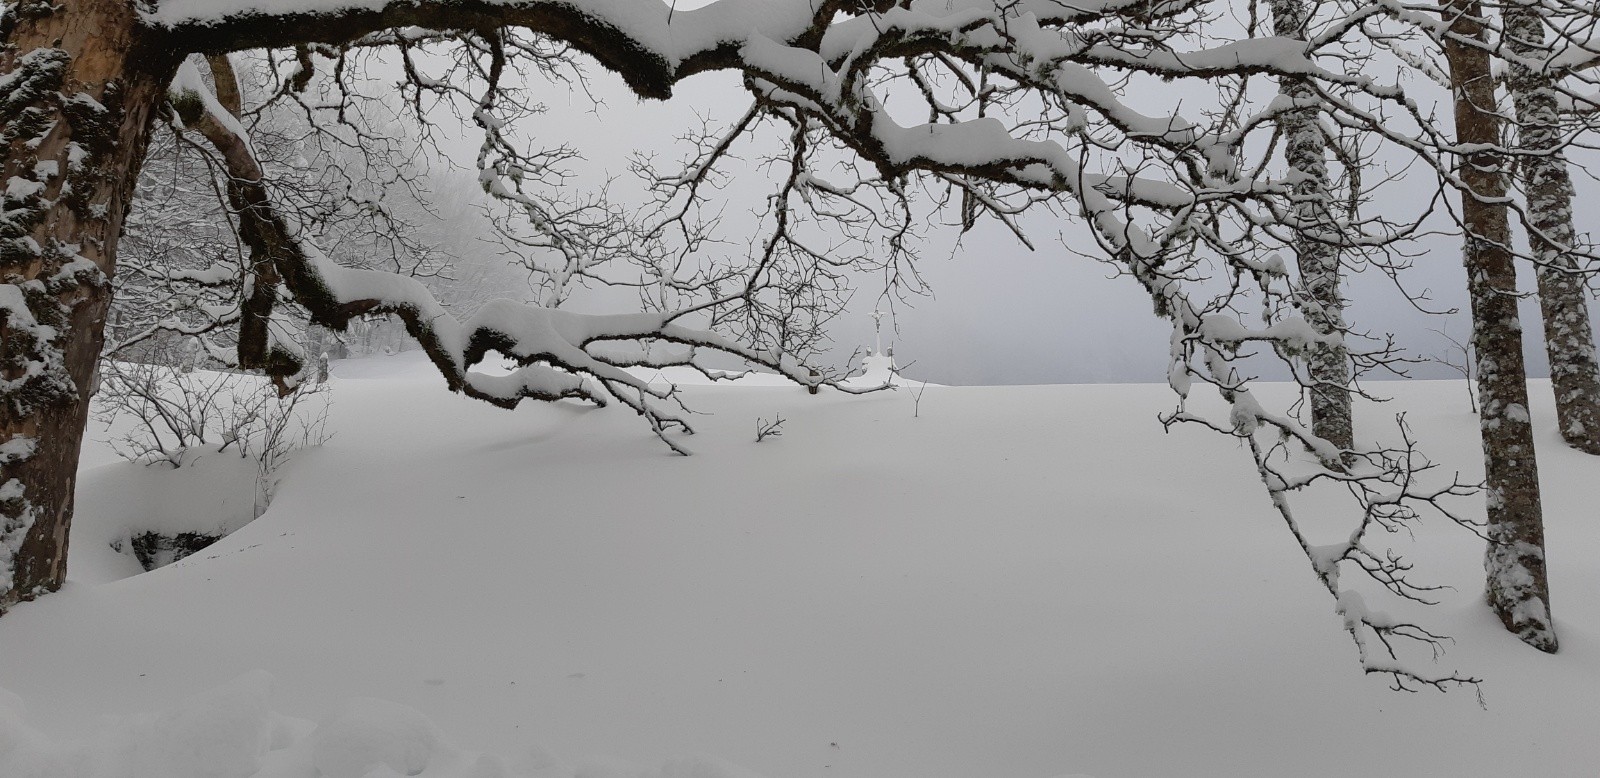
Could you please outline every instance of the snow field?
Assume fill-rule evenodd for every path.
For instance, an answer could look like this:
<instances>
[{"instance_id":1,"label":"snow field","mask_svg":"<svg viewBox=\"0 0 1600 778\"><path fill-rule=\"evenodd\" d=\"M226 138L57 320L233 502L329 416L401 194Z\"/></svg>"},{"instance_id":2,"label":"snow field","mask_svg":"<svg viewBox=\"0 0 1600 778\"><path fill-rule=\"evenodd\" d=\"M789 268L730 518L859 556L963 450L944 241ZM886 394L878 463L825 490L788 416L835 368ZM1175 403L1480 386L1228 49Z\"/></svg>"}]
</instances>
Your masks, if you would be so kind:
<instances>
[{"instance_id":1,"label":"snow field","mask_svg":"<svg viewBox=\"0 0 1600 778\"><path fill-rule=\"evenodd\" d=\"M118 462L84 470L69 587L0 618L0 755L0 776L376 776L594 778L1050 778L1057 776L1583 775L1600 755L1591 731L1600 714L1600 585L1600 545L1588 488L1600 463L1558 447L1544 385L1536 387L1560 655L1546 656L1520 646L1481 605L1481 542L1437 520L1395 540L1427 580L1455 586L1437 607L1408 611L1369 593L1368 602L1456 637L1442 663L1485 677L1483 710L1472 692L1402 694L1360 674L1336 616L1233 442L1194 428L1164 433L1153 417L1174 402L1164 386L928 387L915 419L909 390L856 397L783 386L686 386L698 426L689 459L670 455L629 411L560 403L506 412L447 394L414 353L339 365L327 444L291 462L267 513L209 550L157 572L132 576L126 557L94 547L122 527L199 485L128 491L107 485L133 476ZM1364 409L1363 433L1379 434L1402 408L1431 456L1475 479L1475 426L1459 381L1392 385L1398 402ZM784 436L754 443L754 420L784 416ZM1318 531L1338 532L1337 510L1306 510Z\"/></svg>"}]
</instances>

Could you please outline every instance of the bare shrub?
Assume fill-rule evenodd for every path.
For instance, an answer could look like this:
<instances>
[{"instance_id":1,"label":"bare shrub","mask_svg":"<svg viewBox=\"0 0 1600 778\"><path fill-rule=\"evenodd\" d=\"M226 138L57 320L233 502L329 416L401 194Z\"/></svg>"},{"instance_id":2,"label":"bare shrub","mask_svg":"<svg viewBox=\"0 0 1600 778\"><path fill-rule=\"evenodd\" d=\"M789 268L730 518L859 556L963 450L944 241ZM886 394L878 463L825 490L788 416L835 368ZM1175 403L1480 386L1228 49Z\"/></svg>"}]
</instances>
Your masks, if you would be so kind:
<instances>
[{"instance_id":1,"label":"bare shrub","mask_svg":"<svg viewBox=\"0 0 1600 778\"><path fill-rule=\"evenodd\" d=\"M182 467L192 450L231 451L257 464L256 516L264 511L276 486L276 473L294 451L324 443L329 437L326 426L330 390L328 383L302 383L282 397L265 378L242 373L206 370L187 371L169 364L106 361L102 363L96 415L103 422L132 419L134 427L111 442L118 454L131 462Z\"/></svg>"}]
</instances>

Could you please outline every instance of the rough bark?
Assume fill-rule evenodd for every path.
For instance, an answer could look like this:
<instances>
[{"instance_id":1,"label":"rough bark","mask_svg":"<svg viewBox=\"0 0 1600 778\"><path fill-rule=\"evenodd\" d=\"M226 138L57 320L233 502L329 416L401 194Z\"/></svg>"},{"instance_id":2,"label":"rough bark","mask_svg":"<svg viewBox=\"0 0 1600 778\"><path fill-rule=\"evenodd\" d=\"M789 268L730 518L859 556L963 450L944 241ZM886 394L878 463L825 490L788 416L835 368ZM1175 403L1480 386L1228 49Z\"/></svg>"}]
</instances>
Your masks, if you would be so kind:
<instances>
[{"instance_id":1,"label":"rough bark","mask_svg":"<svg viewBox=\"0 0 1600 778\"><path fill-rule=\"evenodd\" d=\"M1507 158L1500 150L1503 126L1496 105L1491 57L1486 50L1470 42L1485 40L1481 6L1477 0L1445 0L1442 8L1451 33L1444 46L1453 86L1457 142L1463 148L1456 170L1463 186L1461 213L1466 234L1464 255L1472 313L1482 440L1486 469L1488 547L1485 559L1488 602L1509 631L1539 650L1554 652L1558 645L1550 610L1539 483L1528 405L1508 210L1504 203L1508 188Z\"/></svg>"},{"instance_id":2,"label":"rough bark","mask_svg":"<svg viewBox=\"0 0 1600 778\"><path fill-rule=\"evenodd\" d=\"M1299 176L1293 190L1296 238L1293 245L1300 275L1299 306L1308 323L1320 334L1341 333L1345 330L1337 227L1332 216L1326 140L1321 129L1317 95L1307 78L1284 76L1279 78L1279 92L1302 106L1284 113L1277 121L1285 143L1286 162ZM1349 388L1351 376L1347 351L1342 345L1316 344L1305 357L1311 385L1312 432L1342 449L1353 448L1353 421ZM1304 41L1312 6L1307 0L1271 0L1274 33Z\"/></svg>"},{"instance_id":3,"label":"rough bark","mask_svg":"<svg viewBox=\"0 0 1600 778\"><path fill-rule=\"evenodd\" d=\"M136 24L134 4L120 0L72 0L58 3L22 2L0 27L0 142L5 145L0 180L8 182L0 215L0 522L0 610L58 588L63 583L75 477L93 373L101 348L117 243L146 144L153 110L175 63L171 54L149 45Z\"/></svg>"},{"instance_id":4,"label":"rough bark","mask_svg":"<svg viewBox=\"0 0 1600 778\"><path fill-rule=\"evenodd\" d=\"M1562 151L1564 141L1554 78L1514 60L1510 62L1508 82L1518 124L1519 178L1527 199L1530 245L1535 260L1545 339L1561 436L1571 447L1593 454L1600 454L1600 366L1597 362L1584 281L1570 252L1576 236L1573 221L1573 186L1568 165ZM1545 31L1536 6L1523 0L1508 2L1503 13L1508 47L1517 56L1535 61L1546 56Z\"/></svg>"}]
</instances>

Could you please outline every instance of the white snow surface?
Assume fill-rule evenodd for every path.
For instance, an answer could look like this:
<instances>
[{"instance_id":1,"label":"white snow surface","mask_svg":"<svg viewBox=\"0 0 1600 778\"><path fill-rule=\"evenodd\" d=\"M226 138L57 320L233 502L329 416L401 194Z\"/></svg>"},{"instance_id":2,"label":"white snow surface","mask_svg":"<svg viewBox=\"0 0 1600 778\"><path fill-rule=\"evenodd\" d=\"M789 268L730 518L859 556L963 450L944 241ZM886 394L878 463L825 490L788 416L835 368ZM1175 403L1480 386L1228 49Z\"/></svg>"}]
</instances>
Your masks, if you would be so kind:
<instances>
[{"instance_id":1,"label":"white snow surface","mask_svg":"<svg viewBox=\"0 0 1600 778\"><path fill-rule=\"evenodd\" d=\"M270 510L197 556L145 575L103 544L132 522L190 526L225 492L115 461L97 441L85 455L68 587L0 617L0 776L7 778L353 778L406 775L434 778L1021 778L1150 776L1587 775L1600 760L1600 546L1590 493L1600 462L1560 447L1544 383L1534 388L1560 654L1547 656L1518 644L1481 604L1481 541L1440 521L1394 540L1428 580L1455 586L1434 609L1405 609L1368 590L1365 602L1455 636L1443 663L1484 677L1484 710L1471 692L1403 694L1361 674L1331 602L1268 504L1243 450L1198 427L1163 433L1154 416L1174 403L1166 386L927 387L856 396L772 384L768 377L682 388L697 415L692 457L671 456L630 411L564 402L504 411L450 394L419 353L336 364L329 442L288 465ZM1461 382L1391 384L1397 403L1363 408L1363 429L1378 433L1399 409L1443 467L1476 478L1475 426ZM783 416L782 436L754 443L755 419ZM1337 526L1309 505L1306 521L1338 543Z\"/></svg>"}]
</instances>

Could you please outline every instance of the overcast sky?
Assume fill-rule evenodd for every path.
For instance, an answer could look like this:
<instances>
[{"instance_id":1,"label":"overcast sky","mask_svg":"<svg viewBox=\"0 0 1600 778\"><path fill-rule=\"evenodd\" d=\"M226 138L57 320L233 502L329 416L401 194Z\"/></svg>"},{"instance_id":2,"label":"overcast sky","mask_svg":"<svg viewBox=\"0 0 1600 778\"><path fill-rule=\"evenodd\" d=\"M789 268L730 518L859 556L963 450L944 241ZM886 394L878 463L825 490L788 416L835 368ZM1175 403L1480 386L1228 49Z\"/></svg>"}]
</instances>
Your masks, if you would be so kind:
<instances>
[{"instance_id":1,"label":"overcast sky","mask_svg":"<svg viewBox=\"0 0 1600 778\"><path fill-rule=\"evenodd\" d=\"M913 377L947 384L990 384L1164 381L1169 327L1153 315L1147 295L1129 278L1111 278L1111 268L1063 249L1063 239L1094 253L1081 224L1058 221L1034 221L1035 252L992 224L982 224L956 244L951 228L932 229L919 267L933 294L896 306L897 320L885 323L884 340ZM554 92L545 99L551 111L535 125L553 143L567 140L585 152L585 177L593 183L606 175L626 175L626 157L634 149L654 149L665 159L678 159L674 138L698 124L701 115L725 123L737 117L749 101L734 76L715 73L698 76L682 84L671 102L638 101L611 75L591 66L592 88L606 103L597 109L583 95ZM1371 270L1348 279L1349 319L1355 327L1377 333L1395 333L1412 354L1462 361L1462 353L1448 338L1466 342L1469 334L1459 240L1438 236L1424 243L1404 281L1412 292L1426 292L1434 310L1460 309L1456 315L1424 315L1408 303L1388 277ZM850 309L833 330L838 360L873 342L872 310L884 306L871 279L865 279ZM1546 372L1535 306L1524 305L1531 371L1540 376ZM1419 167L1385 196L1426 198L1434 187L1430 172ZM1412 370L1418 377L1459 378L1457 371L1442 365L1420 365ZM1579 208L1580 233L1596 229L1594 209ZM1597 194L1593 182L1580 181L1587 198Z\"/></svg>"}]
</instances>

